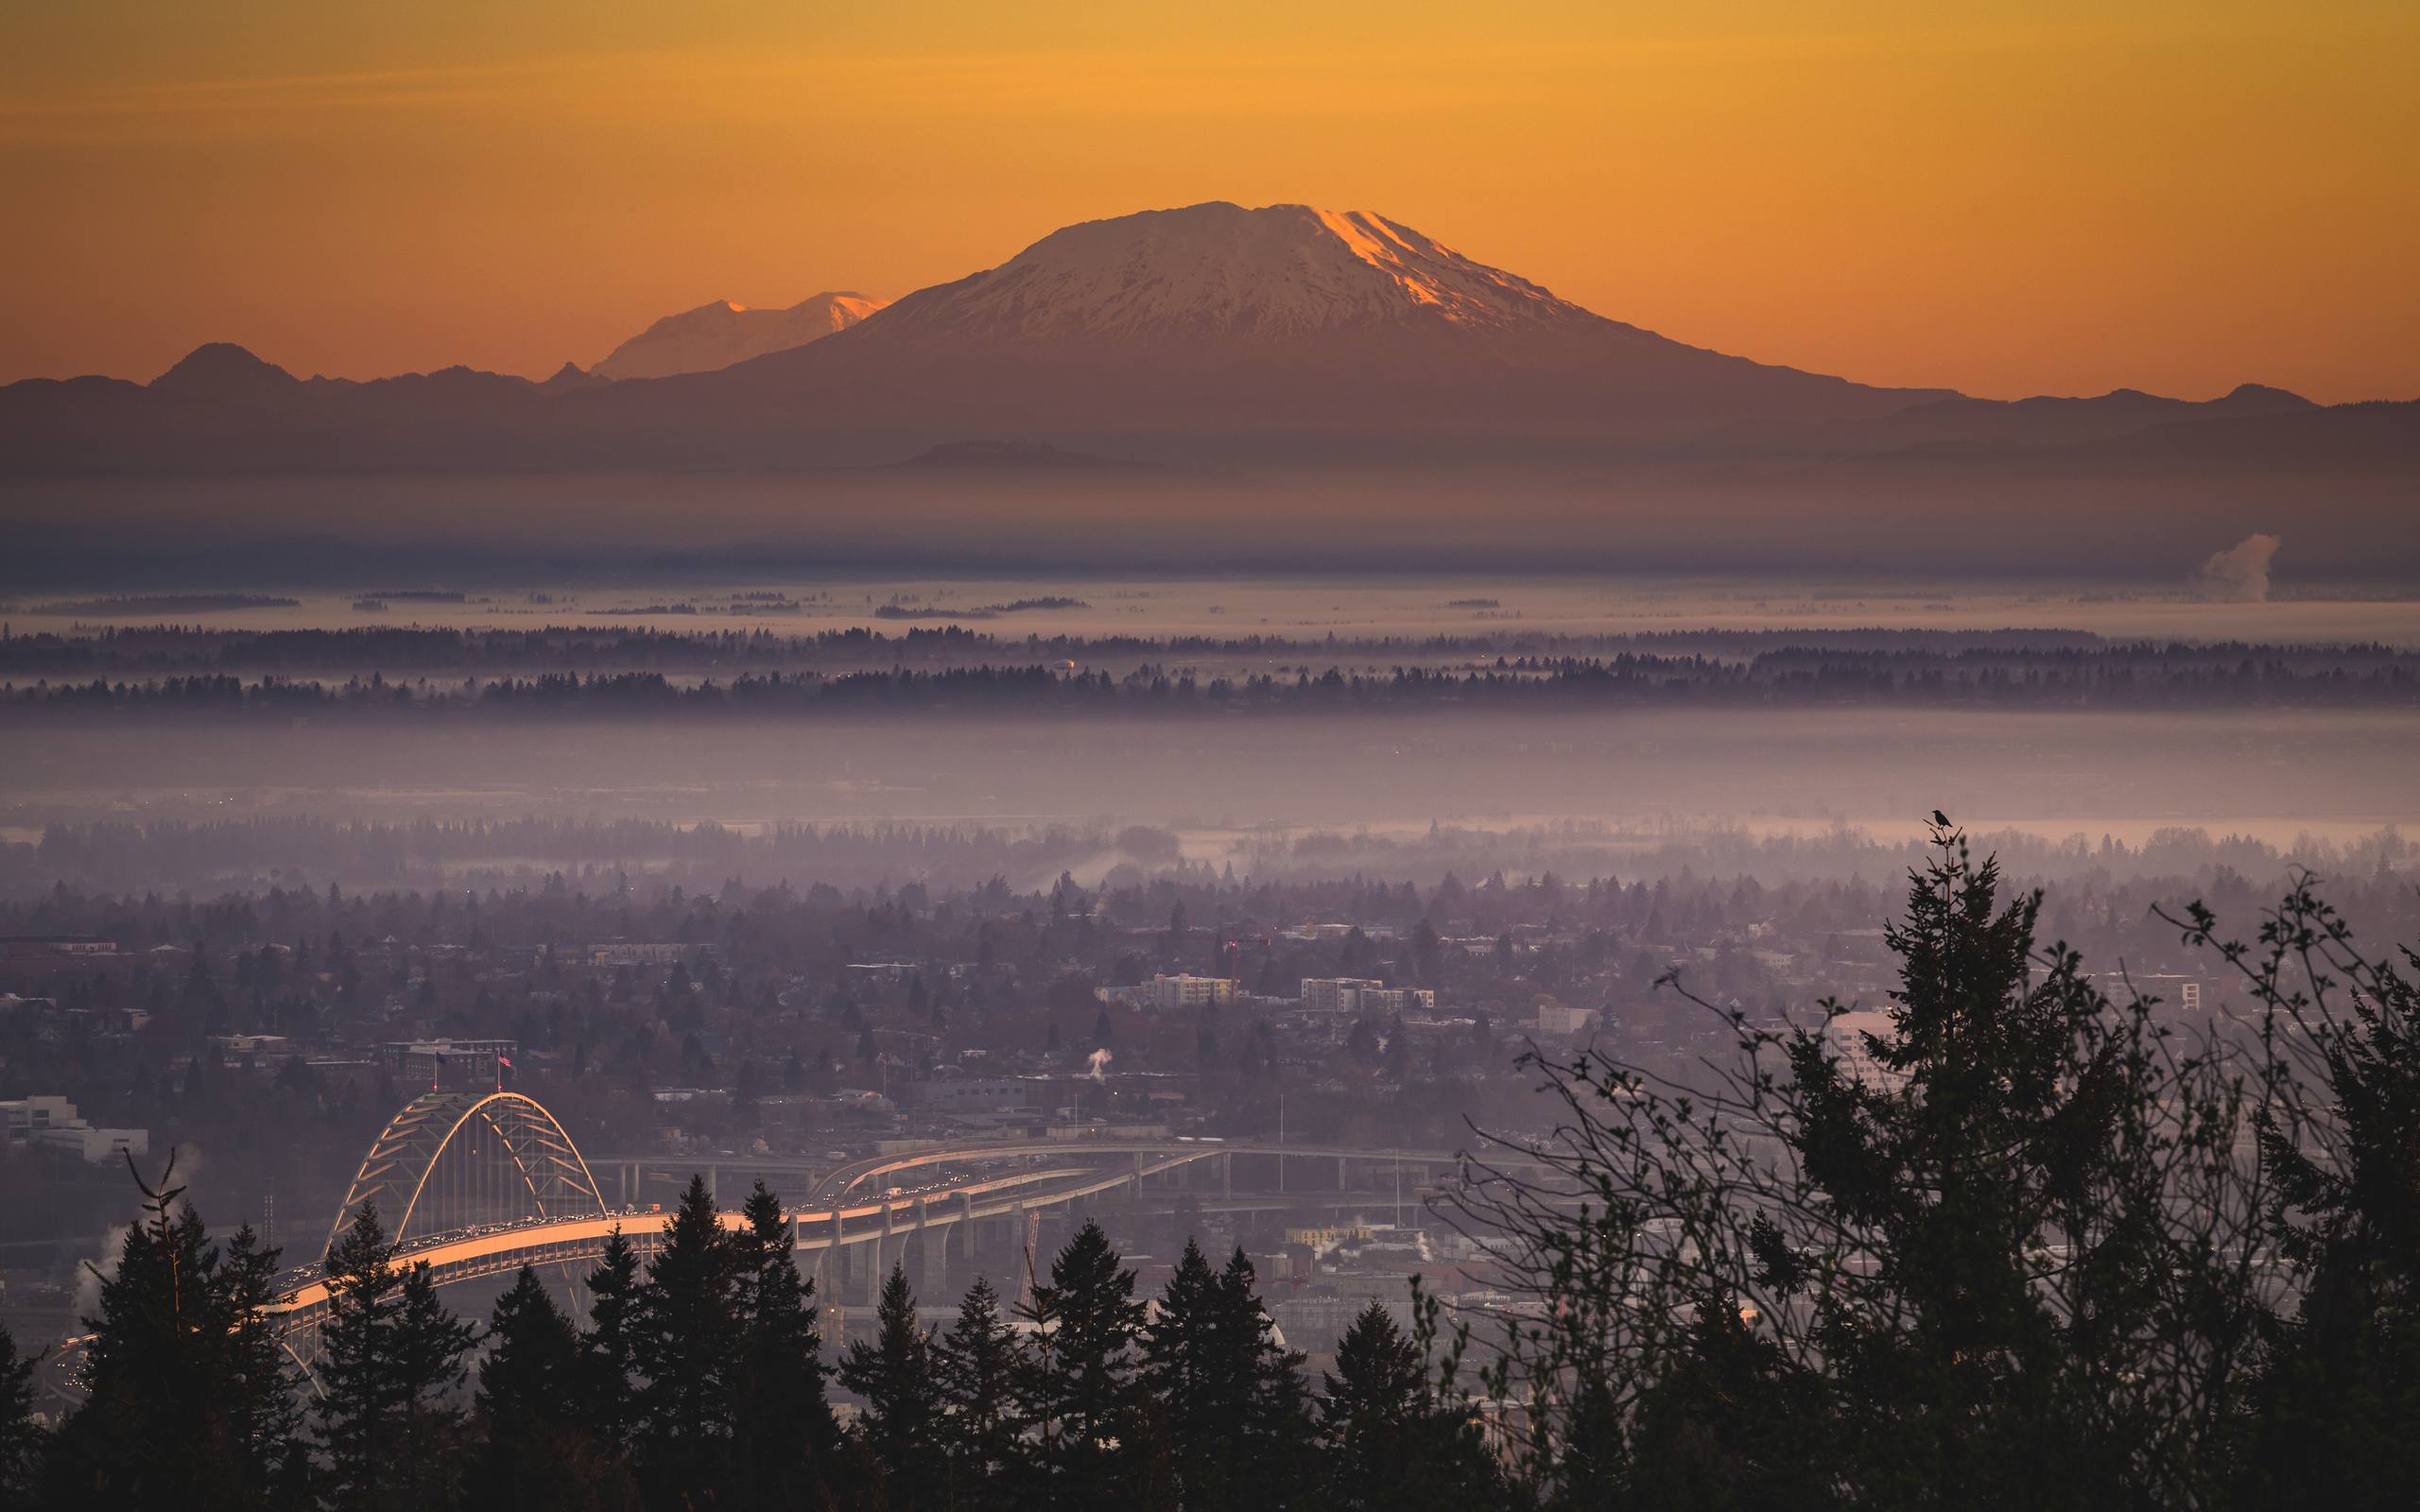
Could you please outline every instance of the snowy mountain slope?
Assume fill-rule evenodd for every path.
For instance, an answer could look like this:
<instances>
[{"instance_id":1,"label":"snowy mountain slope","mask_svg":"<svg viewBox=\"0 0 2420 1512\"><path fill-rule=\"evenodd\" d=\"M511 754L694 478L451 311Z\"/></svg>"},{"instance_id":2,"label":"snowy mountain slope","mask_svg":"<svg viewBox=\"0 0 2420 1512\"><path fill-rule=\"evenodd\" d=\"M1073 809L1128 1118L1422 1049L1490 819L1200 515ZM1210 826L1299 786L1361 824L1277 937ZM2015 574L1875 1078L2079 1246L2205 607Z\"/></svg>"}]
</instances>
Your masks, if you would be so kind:
<instances>
[{"instance_id":1,"label":"snowy mountain slope","mask_svg":"<svg viewBox=\"0 0 2420 1512\"><path fill-rule=\"evenodd\" d=\"M786 309L758 308L719 301L657 320L643 333L622 343L590 370L597 376L614 380L664 377L681 373L710 371L768 353L801 347L849 327L883 307L884 302L850 291L820 293Z\"/></svg>"},{"instance_id":2,"label":"snowy mountain slope","mask_svg":"<svg viewBox=\"0 0 2420 1512\"><path fill-rule=\"evenodd\" d=\"M1602 329L1612 324L1512 274L1475 262L1398 223L1363 212L1340 213L1288 204L1254 210L1215 203L1078 224L1048 235L993 270L909 297L885 322L890 329L944 331L960 340L1048 341L1073 338L1161 342L1209 339L1270 342L1393 327L1449 326L1474 331Z\"/></svg>"},{"instance_id":3,"label":"snowy mountain slope","mask_svg":"<svg viewBox=\"0 0 2420 1512\"><path fill-rule=\"evenodd\" d=\"M1255 209L1216 202L1079 224L1046 236L996 267L911 294L836 337L641 392L604 394L583 411L617 437L651 421L679 428L703 458L731 454L735 430L823 437L822 456L864 460L973 436L1044 438L1073 446L1198 460L1276 447L1288 455L1367 455L1406 444L1424 449L1682 445L1743 427L1876 416L1945 393L1881 389L1704 351L1597 315L1383 216L1284 204Z\"/></svg>"}]
</instances>

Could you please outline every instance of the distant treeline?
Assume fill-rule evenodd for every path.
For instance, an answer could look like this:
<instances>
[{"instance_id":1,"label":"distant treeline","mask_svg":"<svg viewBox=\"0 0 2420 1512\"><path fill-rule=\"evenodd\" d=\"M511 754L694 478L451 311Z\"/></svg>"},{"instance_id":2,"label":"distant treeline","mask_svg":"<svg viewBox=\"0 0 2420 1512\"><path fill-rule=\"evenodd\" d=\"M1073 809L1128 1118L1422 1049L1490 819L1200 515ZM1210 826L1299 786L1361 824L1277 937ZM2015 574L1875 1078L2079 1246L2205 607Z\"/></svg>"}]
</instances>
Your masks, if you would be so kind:
<instances>
[{"instance_id":1,"label":"distant treeline","mask_svg":"<svg viewBox=\"0 0 2420 1512\"><path fill-rule=\"evenodd\" d=\"M1090 607L1084 600L1063 596L1043 596L961 609L943 607L916 607L892 603L877 607L873 611L874 618L905 620L989 619L1002 614L1042 610L1065 610Z\"/></svg>"},{"instance_id":2,"label":"distant treeline","mask_svg":"<svg viewBox=\"0 0 2420 1512\"><path fill-rule=\"evenodd\" d=\"M964 825L776 825L751 833L712 823L690 825L637 819L515 818L387 823L299 816L183 822L52 824L36 845L0 845L0 893L20 895L61 881L130 888L249 883L288 872L359 885L418 882L457 870L627 865L634 870L669 869L683 875L788 877L801 883L920 877L938 885L980 885L991 877L1046 878L1124 843L1141 858L1174 848L1167 833L1055 825L1028 832Z\"/></svg>"},{"instance_id":3,"label":"distant treeline","mask_svg":"<svg viewBox=\"0 0 2420 1512\"><path fill-rule=\"evenodd\" d=\"M110 628L85 634L0 632L0 677L252 671L257 672L389 669L501 671L654 667L669 669L816 664L834 657L917 657L993 646L993 638L955 627L917 628L891 637L863 627L796 637L763 631L680 631L634 627L501 629L383 626L333 629L248 630L166 625Z\"/></svg>"},{"instance_id":4,"label":"distant treeline","mask_svg":"<svg viewBox=\"0 0 2420 1512\"><path fill-rule=\"evenodd\" d=\"M22 611L39 615L97 615L201 613L256 609L299 607L299 600L290 597L233 593L199 593L102 597L35 604Z\"/></svg>"},{"instance_id":5,"label":"distant treeline","mask_svg":"<svg viewBox=\"0 0 2420 1512\"><path fill-rule=\"evenodd\" d=\"M648 670L407 680L372 673L340 681L227 673L0 683L0 713L16 715L133 713L370 716L381 713L629 717L982 709L1011 713L1249 711L1325 713L1396 708L1804 707L1888 704L2068 711L2254 707L2408 709L2420 703L2420 654L2372 646L2320 648L2133 644L2070 649L1865 650L1789 645L1742 660L1626 652L1607 657L1501 657L1479 664L1285 671L1203 678L1185 665L1146 662L1120 674L1031 663L743 672L726 679Z\"/></svg>"},{"instance_id":6,"label":"distant treeline","mask_svg":"<svg viewBox=\"0 0 2420 1512\"><path fill-rule=\"evenodd\" d=\"M1681 630L1602 636L1518 633L1414 637L1001 636L951 625L888 633L866 626L795 636L769 631L558 627L504 629L406 626L261 630L169 624L24 635L0 623L0 678L223 672L496 672L824 668L940 659L1092 662L1218 658L1324 662L1346 656L1378 661L1608 655L1625 650L1739 660L1780 647L1927 652L2087 650L2106 644L2098 635L2067 630ZM989 614L1068 606L1074 602L1045 598L984 606ZM427 596L381 593L380 601Z\"/></svg>"},{"instance_id":7,"label":"distant treeline","mask_svg":"<svg viewBox=\"0 0 2420 1512\"><path fill-rule=\"evenodd\" d=\"M657 820L536 817L387 822L302 816L51 823L35 843L0 843L0 933L111 932L134 927L146 942L191 937L171 917L194 896L226 898L341 884L354 894L502 886L508 899L559 872L603 899L622 890L828 885L854 892L916 883L936 897L982 894L1002 908L1011 895L1045 908L1053 878L1098 868L1154 890L1127 921L1161 918L1180 897L1201 917L1320 918L1411 927L1439 897L1458 898L1465 885L1531 899L1480 923L1555 920L1644 928L1647 914L1599 914L1578 897L1612 876L1675 885L1674 923L1743 928L1763 919L1805 919L1807 908L1859 927L1880 920L1890 891L1925 854L1920 838L1884 839L1847 825L1816 835L1759 835L1720 827L1661 833L1578 823L1495 832L1443 825L1405 838L1326 831L1247 840L1223 860L1184 861L1179 834L1153 827L782 823L757 830ZM2071 939L2090 935L2095 917L2135 930L2153 904L2187 888L2239 909L2256 908L2272 886L2300 869L2325 874L2368 931L2420 934L2420 897L2410 885L2415 844L2390 828L2342 844L2308 838L2290 848L2180 825L2134 842L2078 834L2057 841L2014 830L1977 834L2019 877L2090 914L2059 920ZM305 932L365 925L364 920L312 920ZM251 926L212 932L258 943ZM382 914L379 934L404 927Z\"/></svg>"}]
</instances>

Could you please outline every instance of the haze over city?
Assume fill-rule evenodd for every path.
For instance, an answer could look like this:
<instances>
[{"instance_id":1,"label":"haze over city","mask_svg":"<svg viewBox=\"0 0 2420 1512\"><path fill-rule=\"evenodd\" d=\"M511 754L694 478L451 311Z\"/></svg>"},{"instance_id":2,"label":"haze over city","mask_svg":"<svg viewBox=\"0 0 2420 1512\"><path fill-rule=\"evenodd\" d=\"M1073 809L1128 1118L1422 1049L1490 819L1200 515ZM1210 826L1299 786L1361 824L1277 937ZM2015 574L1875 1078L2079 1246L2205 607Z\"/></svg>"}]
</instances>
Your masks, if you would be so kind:
<instances>
[{"instance_id":1,"label":"haze over city","mask_svg":"<svg viewBox=\"0 0 2420 1512\"><path fill-rule=\"evenodd\" d=\"M0 18L0 1505L275 1508L1434 1509L2395 1506L2420 1468L2420 1166L2411 1161L2420 811L2420 19L2391 5L1723 4L1664 14L1582 4L770 7L437 3L402 12L112 0Z\"/></svg>"}]
</instances>

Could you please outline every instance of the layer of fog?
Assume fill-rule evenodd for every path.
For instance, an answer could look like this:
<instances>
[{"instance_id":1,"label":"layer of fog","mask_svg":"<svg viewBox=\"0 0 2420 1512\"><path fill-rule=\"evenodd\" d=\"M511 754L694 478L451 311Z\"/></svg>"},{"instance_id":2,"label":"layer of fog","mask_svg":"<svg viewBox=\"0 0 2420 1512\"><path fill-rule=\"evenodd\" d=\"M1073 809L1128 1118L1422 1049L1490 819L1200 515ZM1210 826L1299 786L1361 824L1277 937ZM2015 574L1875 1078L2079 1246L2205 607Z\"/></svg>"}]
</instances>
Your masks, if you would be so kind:
<instances>
[{"instance_id":1,"label":"layer of fog","mask_svg":"<svg viewBox=\"0 0 2420 1512\"><path fill-rule=\"evenodd\" d=\"M353 729L186 723L0 730L0 838L31 843L53 821L197 819L321 816L339 820L549 816L726 824L747 833L784 823L882 823L1166 828L1192 860L1249 867L1256 849L1315 833L1407 840L1439 824L1500 834L1580 824L1607 827L1607 849L1719 823L1750 835L1818 835L1843 823L1898 839L1936 807L1979 829L2014 829L2051 841L2109 834L2137 844L2161 826L2195 826L2287 849L2306 835L2345 842L2392 824L2420 831L2420 716L2295 714L2061 715L1864 711L1575 713L1512 720L1464 713L1238 721L929 719L829 724L604 725Z\"/></svg>"},{"instance_id":2,"label":"layer of fog","mask_svg":"<svg viewBox=\"0 0 2420 1512\"><path fill-rule=\"evenodd\" d=\"M2190 585L2205 560L2259 533L2286 539L2285 569L2302 582L2409 581L2420 560L2408 471L2391 463L2345 472L2284 461L2152 471L2087 457L1912 458L1819 466L1661 461L1262 467L1221 474L1162 470L841 469L822 472L506 477L473 475L69 480L0 478L0 525L14 548L0 573L17 593L51 584L337 581L355 588L400 574L492 579L569 568L658 576L685 564L726 572L817 572L907 561L955 572L1569 571L1896 575L1949 581L1987 574Z\"/></svg>"},{"instance_id":3,"label":"layer of fog","mask_svg":"<svg viewBox=\"0 0 2420 1512\"><path fill-rule=\"evenodd\" d=\"M2272 581L2275 538L2256 537L2172 579L1986 578L1953 581L1867 575L1428 574L1261 574L1243 577L1062 573L956 576L890 572L540 577L508 582L415 578L401 571L332 588L299 586L264 595L276 603L165 610L145 593L52 586L17 599L10 613L17 633L87 634L113 625L192 624L214 630L379 629L416 626L530 631L555 626L690 632L731 631L797 636L867 626L895 638L910 628L955 623L1012 645L1026 637L1280 637L1309 644L1385 637L1618 636L1690 630L2054 629L2152 642L2368 643L2420 647L2420 597L2384 583L2315 592ZM413 669L383 666L389 679Z\"/></svg>"}]
</instances>

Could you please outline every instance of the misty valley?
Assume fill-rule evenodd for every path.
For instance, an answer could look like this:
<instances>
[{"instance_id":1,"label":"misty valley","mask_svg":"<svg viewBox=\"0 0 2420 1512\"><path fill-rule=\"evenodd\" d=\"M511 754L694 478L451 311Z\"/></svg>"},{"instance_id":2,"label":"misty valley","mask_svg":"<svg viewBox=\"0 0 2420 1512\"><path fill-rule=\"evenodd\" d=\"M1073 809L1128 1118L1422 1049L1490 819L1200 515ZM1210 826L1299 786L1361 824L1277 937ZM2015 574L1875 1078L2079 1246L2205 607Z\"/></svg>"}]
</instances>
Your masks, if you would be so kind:
<instances>
[{"instance_id":1,"label":"misty valley","mask_svg":"<svg viewBox=\"0 0 2420 1512\"><path fill-rule=\"evenodd\" d=\"M1041 5L167 6L93 0L0 13L0 1512L2357 1512L2411 1506L2420 1477L2420 8L2364 4L1587 7Z\"/></svg>"}]
</instances>

